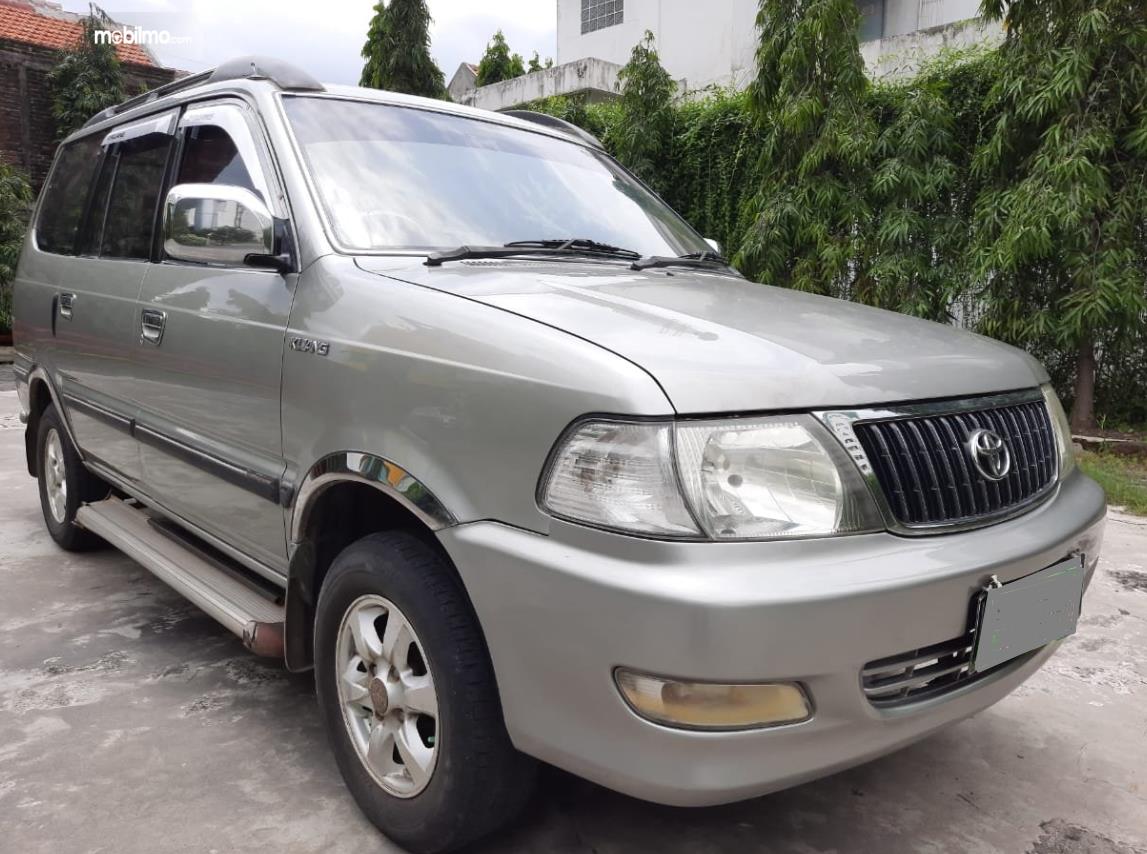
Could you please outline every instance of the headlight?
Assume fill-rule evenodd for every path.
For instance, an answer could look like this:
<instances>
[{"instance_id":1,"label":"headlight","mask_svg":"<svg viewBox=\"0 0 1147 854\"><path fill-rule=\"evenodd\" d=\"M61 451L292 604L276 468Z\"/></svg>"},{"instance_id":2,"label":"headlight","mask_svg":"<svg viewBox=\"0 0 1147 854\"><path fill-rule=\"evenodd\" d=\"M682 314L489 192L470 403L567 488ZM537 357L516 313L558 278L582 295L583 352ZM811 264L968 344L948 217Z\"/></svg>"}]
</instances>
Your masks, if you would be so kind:
<instances>
[{"instance_id":1,"label":"headlight","mask_svg":"<svg viewBox=\"0 0 1147 854\"><path fill-rule=\"evenodd\" d=\"M1050 418L1053 431L1055 435L1059 459L1059 476L1061 480L1075 467L1076 462L1071 430L1069 421L1060 401L1054 390L1050 384L1045 384L1041 389Z\"/></svg>"},{"instance_id":2,"label":"headlight","mask_svg":"<svg viewBox=\"0 0 1147 854\"><path fill-rule=\"evenodd\" d=\"M881 518L857 469L834 438L812 418L804 415L715 421L628 423L590 422L579 426L559 447L541 492L542 506L556 516L630 533L737 540L821 536L883 529Z\"/></svg>"},{"instance_id":3,"label":"headlight","mask_svg":"<svg viewBox=\"0 0 1147 854\"><path fill-rule=\"evenodd\" d=\"M568 436L558 451L541 494L541 502L553 515L615 530L660 535L695 537L700 533L684 504L673 469L672 456L672 425L668 423L629 423L591 422L581 425Z\"/></svg>"}]
</instances>

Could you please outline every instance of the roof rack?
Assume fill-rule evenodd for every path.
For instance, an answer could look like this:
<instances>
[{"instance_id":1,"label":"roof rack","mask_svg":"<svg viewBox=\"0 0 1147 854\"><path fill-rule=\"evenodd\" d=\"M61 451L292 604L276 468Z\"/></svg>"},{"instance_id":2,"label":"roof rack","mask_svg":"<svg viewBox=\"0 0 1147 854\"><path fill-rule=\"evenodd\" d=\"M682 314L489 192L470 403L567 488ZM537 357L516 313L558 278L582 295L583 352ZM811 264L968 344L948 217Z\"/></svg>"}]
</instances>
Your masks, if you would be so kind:
<instances>
[{"instance_id":1,"label":"roof rack","mask_svg":"<svg viewBox=\"0 0 1147 854\"><path fill-rule=\"evenodd\" d=\"M517 118L566 133L591 146L601 150L605 150L603 144L592 134L575 124L551 115L535 111L514 109L500 110L501 114Z\"/></svg>"},{"instance_id":2,"label":"roof rack","mask_svg":"<svg viewBox=\"0 0 1147 854\"><path fill-rule=\"evenodd\" d=\"M240 79L267 80L284 90L295 91L323 91L324 87L310 75L294 66L276 58L255 56L245 56L229 60L214 68L184 77L150 90L97 113L84 124L85 128L116 115L174 93L209 83Z\"/></svg>"}]
</instances>

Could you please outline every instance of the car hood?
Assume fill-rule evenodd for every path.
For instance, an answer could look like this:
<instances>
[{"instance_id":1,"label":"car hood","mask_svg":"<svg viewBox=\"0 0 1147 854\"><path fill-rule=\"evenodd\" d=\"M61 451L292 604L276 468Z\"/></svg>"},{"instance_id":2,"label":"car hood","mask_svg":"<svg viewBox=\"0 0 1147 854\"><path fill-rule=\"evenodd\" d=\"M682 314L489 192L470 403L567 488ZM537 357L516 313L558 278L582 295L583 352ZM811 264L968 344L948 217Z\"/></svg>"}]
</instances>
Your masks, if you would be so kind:
<instances>
[{"instance_id":1,"label":"car hood","mask_svg":"<svg viewBox=\"0 0 1147 854\"><path fill-rule=\"evenodd\" d=\"M784 409L834 408L972 395L1032 387L1048 379L1040 364L1020 350L956 328L840 300L755 283L727 274L686 269L632 271L620 264L576 261L474 260L427 267L419 258L359 257L361 269L470 299L526 317L598 344L645 369L659 383L678 412L691 414Z\"/></svg>"}]
</instances>

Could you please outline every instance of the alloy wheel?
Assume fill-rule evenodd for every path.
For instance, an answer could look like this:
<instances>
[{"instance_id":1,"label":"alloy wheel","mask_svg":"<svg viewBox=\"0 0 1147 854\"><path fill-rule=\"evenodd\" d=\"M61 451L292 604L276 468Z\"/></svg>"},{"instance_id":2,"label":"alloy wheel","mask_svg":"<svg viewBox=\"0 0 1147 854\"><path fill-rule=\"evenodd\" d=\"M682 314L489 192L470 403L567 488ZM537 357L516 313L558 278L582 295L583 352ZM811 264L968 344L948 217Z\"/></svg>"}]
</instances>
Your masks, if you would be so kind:
<instances>
[{"instance_id":1,"label":"alloy wheel","mask_svg":"<svg viewBox=\"0 0 1147 854\"><path fill-rule=\"evenodd\" d=\"M390 600L378 595L364 595L353 602L342 617L336 647L339 698L344 722L361 761L378 784L389 794L407 799L420 793L431 781L440 747L437 695L429 664L417 635L406 616Z\"/></svg>"},{"instance_id":2,"label":"alloy wheel","mask_svg":"<svg viewBox=\"0 0 1147 854\"><path fill-rule=\"evenodd\" d=\"M65 457L59 432L54 428L49 430L45 438L42 465L46 493L50 511L54 520L61 524L65 521L67 509L67 486Z\"/></svg>"}]
</instances>

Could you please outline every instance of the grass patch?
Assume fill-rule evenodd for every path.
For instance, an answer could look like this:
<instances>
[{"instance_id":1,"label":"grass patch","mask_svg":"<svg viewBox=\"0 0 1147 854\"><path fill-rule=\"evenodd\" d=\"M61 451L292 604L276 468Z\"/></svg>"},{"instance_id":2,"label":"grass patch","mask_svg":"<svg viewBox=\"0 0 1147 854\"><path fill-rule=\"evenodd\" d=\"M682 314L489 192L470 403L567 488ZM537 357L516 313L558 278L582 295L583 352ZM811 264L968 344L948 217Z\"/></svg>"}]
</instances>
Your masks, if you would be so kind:
<instances>
[{"instance_id":1,"label":"grass patch","mask_svg":"<svg viewBox=\"0 0 1147 854\"><path fill-rule=\"evenodd\" d=\"M1124 507L1128 513L1147 516L1147 458L1084 451L1078 455L1079 465L1084 472L1098 482L1106 492L1109 504Z\"/></svg>"}]
</instances>

